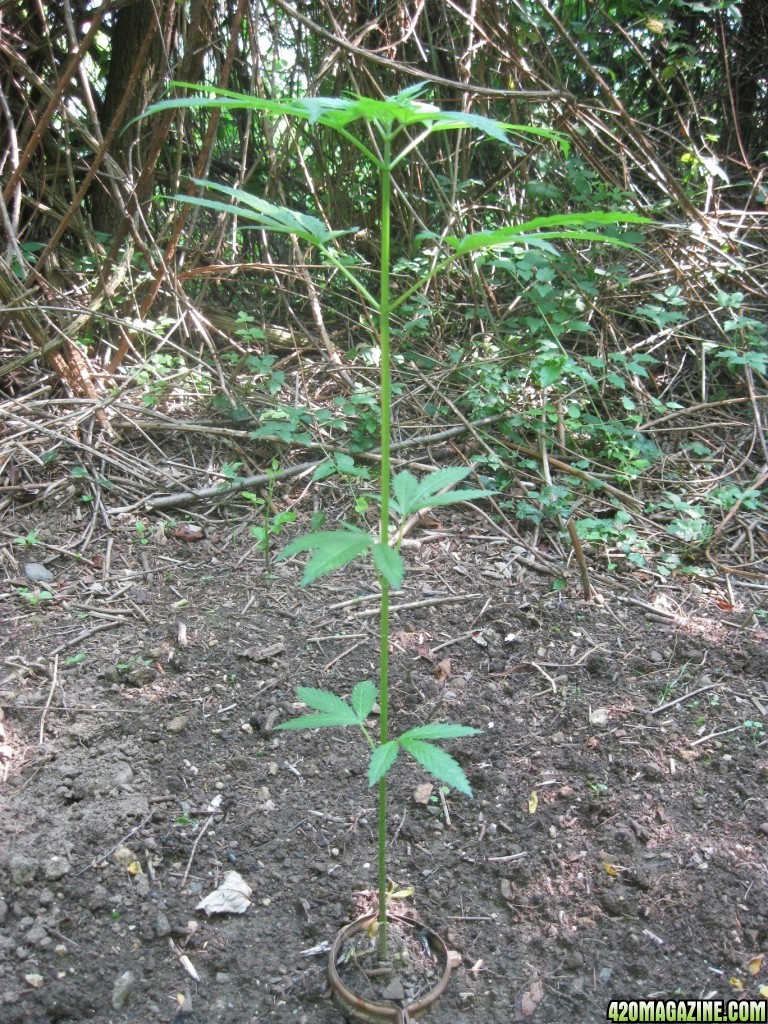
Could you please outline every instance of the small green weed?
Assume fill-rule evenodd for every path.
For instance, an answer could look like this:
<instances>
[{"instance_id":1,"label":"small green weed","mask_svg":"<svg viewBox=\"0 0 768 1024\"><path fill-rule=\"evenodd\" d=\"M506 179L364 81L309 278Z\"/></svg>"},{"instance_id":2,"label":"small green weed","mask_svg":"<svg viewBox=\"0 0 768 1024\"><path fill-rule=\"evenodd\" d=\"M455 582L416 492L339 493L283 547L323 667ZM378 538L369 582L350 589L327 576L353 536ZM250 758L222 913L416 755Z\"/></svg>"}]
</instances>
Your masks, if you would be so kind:
<instances>
[{"instance_id":1,"label":"small green weed","mask_svg":"<svg viewBox=\"0 0 768 1024\"><path fill-rule=\"evenodd\" d=\"M753 745L756 746L763 740L765 731L763 723L760 721L748 720L743 723L744 728L747 732Z\"/></svg>"},{"instance_id":2,"label":"small green weed","mask_svg":"<svg viewBox=\"0 0 768 1024\"><path fill-rule=\"evenodd\" d=\"M350 434L350 446L352 451L367 451L377 442L381 420L381 410L377 395L371 388L360 388L349 396L338 396L334 401L334 405L343 418L338 421L338 427Z\"/></svg>"},{"instance_id":3,"label":"small green weed","mask_svg":"<svg viewBox=\"0 0 768 1024\"><path fill-rule=\"evenodd\" d=\"M719 290L717 297L721 308L728 311L722 326L726 335L730 335L732 342L730 346L711 342L706 346L709 351L714 350L716 358L722 360L732 373L741 374L746 367L764 376L768 370L768 323L751 315L752 311L745 305L746 296L740 292L726 293Z\"/></svg>"},{"instance_id":4,"label":"small green weed","mask_svg":"<svg viewBox=\"0 0 768 1024\"><path fill-rule=\"evenodd\" d=\"M37 606L45 602L53 600L53 595L50 591L37 589L31 590L28 588L21 588L18 592L23 599L31 606Z\"/></svg>"},{"instance_id":5,"label":"small green weed","mask_svg":"<svg viewBox=\"0 0 768 1024\"><path fill-rule=\"evenodd\" d=\"M605 795L608 790L607 784L595 781L596 780L588 779L585 784L586 786L595 797L599 798Z\"/></svg>"},{"instance_id":6,"label":"small green weed","mask_svg":"<svg viewBox=\"0 0 768 1024\"><path fill-rule=\"evenodd\" d=\"M137 668L152 666L152 659L139 656L130 657L127 661L117 663L115 667L121 672L125 673Z\"/></svg>"},{"instance_id":7,"label":"small green weed","mask_svg":"<svg viewBox=\"0 0 768 1024\"><path fill-rule=\"evenodd\" d=\"M27 547L36 545L40 543L37 529L32 529L24 536L14 537L13 542L18 545Z\"/></svg>"},{"instance_id":8,"label":"small green weed","mask_svg":"<svg viewBox=\"0 0 768 1024\"><path fill-rule=\"evenodd\" d=\"M650 551L648 543L631 524L632 516L623 509L618 509L611 518L585 518L578 521L576 525L579 536L582 540L604 545L609 571L616 568L615 554L620 554L629 562L639 567L646 567Z\"/></svg>"},{"instance_id":9,"label":"small green weed","mask_svg":"<svg viewBox=\"0 0 768 1024\"><path fill-rule=\"evenodd\" d=\"M278 535L286 525L294 521L297 516L296 512L290 510L274 513L274 497L275 475L279 469L279 463L277 459L272 459L266 498L244 490L241 495L254 506L262 511L263 516L261 524L255 524L250 527L250 533L255 539L258 550L265 552L266 573L271 573L271 538Z\"/></svg>"},{"instance_id":10,"label":"small green weed","mask_svg":"<svg viewBox=\"0 0 768 1024\"><path fill-rule=\"evenodd\" d=\"M309 430L315 426L319 418L311 409L299 406L278 404L273 407L265 409L260 413L259 418L261 425L249 434L252 439L265 438L276 438L284 443L305 445L313 443Z\"/></svg>"},{"instance_id":11,"label":"small green weed","mask_svg":"<svg viewBox=\"0 0 768 1024\"><path fill-rule=\"evenodd\" d=\"M358 466L352 456L344 453L334 453L318 466L313 473L312 480L317 481L338 474L347 477L366 480L370 480L370 471L365 467Z\"/></svg>"},{"instance_id":12,"label":"small green weed","mask_svg":"<svg viewBox=\"0 0 768 1024\"><path fill-rule=\"evenodd\" d=\"M706 510L702 504L688 501L678 495L667 492L662 500L658 502L657 507L662 510L671 511L674 515L667 525L666 529L668 534L681 540L684 544L695 546L703 544L713 534L713 527L706 517Z\"/></svg>"}]
</instances>

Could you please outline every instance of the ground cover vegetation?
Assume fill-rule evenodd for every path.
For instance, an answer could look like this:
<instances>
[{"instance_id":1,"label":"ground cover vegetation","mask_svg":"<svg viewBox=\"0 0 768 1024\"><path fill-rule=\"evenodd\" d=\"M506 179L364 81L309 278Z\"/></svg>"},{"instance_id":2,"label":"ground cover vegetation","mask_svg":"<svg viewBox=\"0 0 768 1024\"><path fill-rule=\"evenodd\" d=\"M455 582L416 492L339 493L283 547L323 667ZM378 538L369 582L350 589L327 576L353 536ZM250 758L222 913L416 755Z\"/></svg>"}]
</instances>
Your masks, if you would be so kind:
<instances>
[{"instance_id":1,"label":"ground cover vegetation","mask_svg":"<svg viewBox=\"0 0 768 1024\"><path fill-rule=\"evenodd\" d=\"M391 591L430 601L447 580L482 574L491 606L504 606L521 579L499 562L500 545L536 583L537 599L516 609L530 638L542 631L542 601L555 631L601 633L585 659L608 715L629 714L653 675L649 730L684 697L693 736L727 735L764 843L768 810L760 790L768 716L758 643L765 630L768 325L765 229L768 206L768 3L546 3L344 5L204 0L35 6L21 0L0 11L3 248L0 254L0 504L3 514L5 648L3 778L25 787L61 744L107 742L58 723L52 702L61 671L86 692L95 657L117 700L140 691L168 708L155 665L171 668L159 640L100 653L102 632L141 623L185 648L184 607L212 565L225 566L222 597L242 570L251 588L239 608L261 607L266 625L230 660L221 683L237 700L258 686L258 710L241 723L264 738L260 755L279 774L295 739L273 729L297 708L294 686L320 714L331 712L317 685L360 726L374 707L371 660L391 653L404 690L395 709L423 764L435 756L421 740L451 738L451 753L424 805L450 834L451 787L483 793L477 814L489 816L498 742L523 741L502 682L528 664L561 716L548 732L569 748L567 708L585 705L584 821L605 823L630 796L600 769L594 699L584 681L562 681L536 645L517 663L511 652L522 634L506 610L489 632L463 628L462 660L492 681L481 713L436 643L439 615L417 628L401 620L367 638L367 653L330 659L342 674L316 679L284 641L276 607L304 608L302 645L335 593L350 610ZM655 639L650 662L621 654L640 689L608 698L622 641L602 636L598 608L628 595L670 629L687 601L712 622L723 661L714 678L691 673L706 644ZM496 963L507 994L495 1018L477 966L444 1019L463 1020L474 1000L483 1020L569 1020L586 990L553 980L563 968L584 976L563 930L560 958L519 978ZM253 1020L280 1019L317 997L306 1020L332 1020L322 992L307 995L280 955L288 925L275 918L270 966ZM768 924L749 898L732 896L744 919L719 994L759 995ZM23 985L8 987L10 1020L81 1019L47 972L18 959ZM160 845L184 851L183 890L197 853L216 835L184 801ZM636 944L658 939L653 908L675 903L670 891L634 910L655 938L632 940L654 983L635 977L638 992L690 993L682 974L653 967ZM541 876L504 874L494 900L462 876L486 918L517 914L518 895ZM92 602L125 594L112 551L141 572L151 614L133 597L117 617ZM428 659L451 707L436 710L397 658ZM123 996L105 980L109 1007L82 1007L82 1018L128 1020L138 998L135 976ZM409 788L386 733L370 781L383 784L391 767L396 803ZM718 812L718 836L734 827L746 874L765 892L749 836ZM630 827L646 858L656 846L660 799ZM730 643L756 675L721 697ZM522 778L524 824L556 810ZM39 646L53 624L80 618L79 642ZM396 160L380 116L387 97L400 96ZM291 598L292 588L340 568L338 588ZM183 766L184 741L208 749L185 712L172 758ZM629 878L616 851L601 856L601 886ZM588 1021L612 990L611 973L590 986ZM335 751L313 731L303 741L307 764ZM59 561L81 574L75 599L52 573ZM641 758L625 778L659 784L659 769ZM164 560L167 543L195 564L192 575ZM376 586L352 562L357 553L373 554ZM379 872L369 888L385 892L384 835L379 831ZM475 535L485 538L476 570L463 569ZM21 790L11 789L10 805L31 834ZM397 853L405 816L391 842L394 870L414 870ZM8 928L36 915L19 895ZM37 672L49 680L35 702L23 687ZM450 511L431 474L466 503ZM285 872L303 893L307 875L286 857ZM339 809L313 790L317 810L331 821ZM508 656L477 660L489 636ZM18 852L13 886L33 884ZM267 791L258 804L291 830ZM602 915L624 921L628 915L606 896ZM154 764L126 745L121 763ZM432 547L450 561L447 568L422 560ZM147 1019L171 1019L157 996ZM275 668L257 681L240 664ZM513 865L525 844L492 859ZM216 1003L222 1022L243 1008ZM346 849L336 835L325 844L342 859ZM329 902L340 912L349 878ZM345 746L335 768L357 764ZM703 967L691 985L706 995ZM705 763L696 784L712 787ZM155 572L168 592L150 591Z\"/></svg>"}]
</instances>

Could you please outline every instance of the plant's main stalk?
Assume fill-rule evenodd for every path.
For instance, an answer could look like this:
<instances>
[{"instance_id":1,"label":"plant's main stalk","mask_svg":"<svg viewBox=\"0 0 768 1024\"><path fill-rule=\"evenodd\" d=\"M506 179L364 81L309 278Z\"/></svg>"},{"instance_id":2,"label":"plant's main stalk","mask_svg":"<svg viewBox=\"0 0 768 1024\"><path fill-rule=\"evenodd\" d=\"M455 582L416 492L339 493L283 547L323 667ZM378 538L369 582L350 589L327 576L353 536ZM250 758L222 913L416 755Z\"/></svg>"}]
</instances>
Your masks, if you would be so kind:
<instances>
[{"instance_id":1,"label":"plant's main stalk","mask_svg":"<svg viewBox=\"0 0 768 1024\"><path fill-rule=\"evenodd\" d=\"M388 124L384 126L383 155L380 174L381 190L381 253L379 309L380 377L381 387L380 401L381 411L380 442L381 456L381 510L380 543L389 544L391 404L390 338L390 301L391 167L392 125ZM387 893L386 847L387 823L387 782L385 774L378 782L378 879L379 925L378 947L381 958L386 958L387 944L386 897ZM388 738L389 583L380 572L379 581L381 586L379 691L380 711L380 744L386 743Z\"/></svg>"}]
</instances>

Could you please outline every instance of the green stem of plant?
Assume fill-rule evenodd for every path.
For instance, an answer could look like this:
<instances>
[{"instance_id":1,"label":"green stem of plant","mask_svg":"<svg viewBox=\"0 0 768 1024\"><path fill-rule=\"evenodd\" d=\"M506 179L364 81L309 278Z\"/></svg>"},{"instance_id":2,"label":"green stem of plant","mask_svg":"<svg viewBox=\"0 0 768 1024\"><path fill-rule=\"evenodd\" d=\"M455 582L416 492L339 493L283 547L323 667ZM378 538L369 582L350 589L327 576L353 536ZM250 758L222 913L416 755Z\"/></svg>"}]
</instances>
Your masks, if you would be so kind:
<instances>
[{"instance_id":1,"label":"green stem of plant","mask_svg":"<svg viewBox=\"0 0 768 1024\"><path fill-rule=\"evenodd\" d=\"M391 125L384 128L383 155L381 167L381 258L379 312L381 403L380 445L381 449L381 510L380 543L389 544L391 403L390 352L390 243L391 219ZM379 906L378 951L381 959L387 959L387 923L386 914L387 880L386 857L387 817L387 783L385 775L379 780L378 835L378 896ZM388 660L389 628L389 582L380 574L381 599L380 610L380 664L379 668L380 744L388 742Z\"/></svg>"},{"instance_id":2,"label":"green stem of plant","mask_svg":"<svg viewBox=\"0 0 768 1024\"><path fill-rule=\"evenodd\" d=\"M346 267L333 250L323 245L317 246L326 257L347 280L349 280L362 297L366 300L375 311L379 312L379 303L375 297L367 290L361 280Z\"/></svg>"},{"instance_id":3,"label":"green stem of plant","mask_svg":"<svg viewBox=\"0 0 768 1024\"><path fill-rule=\"evenodd\" d=\"M269 521L272 511L273 484L274 482L272 473L269 477L267 500L264 506L264 539L265 561L265 570L268 577L271 572L270 559L270 525Z\"/></svg>"},{"instance_id":4,"label":"green stem of plant","mask_svg":"<svg viewBox=\"0 0 768 1024\"><path fill-rule=\"evenodd\" d=\"M455 253L448 256L439 262L426 273L419 278L416 282L399 295L396 301L391 304L390 312L394 312L397 308L405 302L416 292L423 288L427 284L436 276L457 260L458 256Z\"/></svg>"}]
</instances>

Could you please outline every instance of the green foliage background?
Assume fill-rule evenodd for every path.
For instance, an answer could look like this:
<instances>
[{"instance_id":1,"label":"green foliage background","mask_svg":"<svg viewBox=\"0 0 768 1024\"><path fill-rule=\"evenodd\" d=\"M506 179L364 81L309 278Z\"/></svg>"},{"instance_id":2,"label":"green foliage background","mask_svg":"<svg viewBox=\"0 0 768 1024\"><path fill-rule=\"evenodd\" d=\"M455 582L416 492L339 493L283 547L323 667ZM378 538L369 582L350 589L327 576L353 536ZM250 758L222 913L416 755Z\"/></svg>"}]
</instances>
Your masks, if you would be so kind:
<instances>
[{"instance_id":1,"label":"green foliage background","mask_svg":"<svg viewBox=\"0 0 768 1024\"><path fill-rule=\"evenodd\" d=\"M250 430L283 463L308 446L319 446L328 457L322 472L364 488L362 456L375 446L378 416L371 312L340 269L309 251L299 234L268 234L209 208L185 203L202 177L298 212L315 231L333 232L344 263L373 288L377 275L378 181L364 155L312 120L277 121L245 105L173 106L149 121L140 117L151 103L190 95L177 82L255 95L267 104L307 95L334 99L354 92L375 99L421 83L440 107L466 118L467 131L433 133L399 169L392 198L393 295L438 261L449 236L460 239L498 225L602 211L643 213L656 225L642 234L613 225L635 249L595 246L588 233L554 241L520 238L503 252L466 251L445 277L407 295L393 321L395 410L405 426L497 418L473 447L475 463L505 496L498 509L525 530L556 532L575 513L582 537L613 566L645 567L662 574L694 568L723 538L735 515L765 513L760 467L768 458L763 422L768 362L764 166L768 143L768 3L759 2L519 2L479 5L474 16L457 5L349 4L197 0L100 4L87 0L46 8L21 0L5 9L0 25L2 113L8 141L0 172L5 243L0 264L0 300L5 308L0 381L23 395L43 378L75 398L99 402L110 387L140 408L206 412ZM691 423L685 411L735 403L751 454L737 473L726 434L692 431L670 448L663 431ZM495 145L468 129L484 115L542 130L509 148ZM97 414L105 430L115 412ZM568 465L552 477L553 458Z\"/></svg>"}]
</instances>

